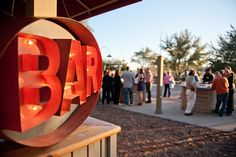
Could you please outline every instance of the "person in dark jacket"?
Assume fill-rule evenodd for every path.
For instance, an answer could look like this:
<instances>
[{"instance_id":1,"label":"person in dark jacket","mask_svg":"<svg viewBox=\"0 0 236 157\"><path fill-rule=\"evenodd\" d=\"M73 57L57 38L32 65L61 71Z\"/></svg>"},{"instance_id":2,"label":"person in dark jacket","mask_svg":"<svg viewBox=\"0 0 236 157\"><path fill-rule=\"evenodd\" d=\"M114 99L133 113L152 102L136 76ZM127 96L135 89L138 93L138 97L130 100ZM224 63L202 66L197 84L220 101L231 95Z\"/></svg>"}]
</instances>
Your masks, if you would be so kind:
<instances>
[{"instance_id":1,"label":"person in dark jacket","mask_svg":"<svg viewBox=\"0 0 236 157\"><path fill-rule=\"evenodd\" d=\"M119 103L120 94L121 86L121 78L119 74L119 70L116 70L115 73L115 75L113 79L114 83L113 81L114 85L113 83L114 87L113 85L114 89L114 97L113 98L114 104L118 105Z\"/></svg>"},{"instance_id":2,"label":"person in dark jacket","mask_svg":"<svg viewBox=\"0 0 236 157\"><path fill-rule=\"evenodd\" d=\"M231 67L227 66L224 71L225 76L227 79L229 83L229 93L227 106L226 113L228 116L232 115L232 111L234 110L234 92L235 88L236 76L234 72L232 71Z\"/></svg>"},{"instance_id":3,"label":"person in dark jacket","mask_svg":"<svg viewBox=\"0 0 236 157\"><path fill-rule=\"evenodd\" d=\"M111 99L111 94L113 82L113 78L111 77L109 73L110 73L109 71L105 71L104 74L102 81L102 90L103 88L102 93L102 103L103 105L106 98L107 101L107 103L108 105Z\"/></svg>"},{"instance_id":4,"label":"person in dark jacket","mask_svg":"<svg viewBox=\"0 0 236 157\"><path fill-rule=\"evenodd\" d=\"M214 78L214 76L211 72L211 68L207 68L205 71L205 75L204 73L202 80L204 84L208 84L212 83L212 82Z\"/></svg>"}]
</instances>

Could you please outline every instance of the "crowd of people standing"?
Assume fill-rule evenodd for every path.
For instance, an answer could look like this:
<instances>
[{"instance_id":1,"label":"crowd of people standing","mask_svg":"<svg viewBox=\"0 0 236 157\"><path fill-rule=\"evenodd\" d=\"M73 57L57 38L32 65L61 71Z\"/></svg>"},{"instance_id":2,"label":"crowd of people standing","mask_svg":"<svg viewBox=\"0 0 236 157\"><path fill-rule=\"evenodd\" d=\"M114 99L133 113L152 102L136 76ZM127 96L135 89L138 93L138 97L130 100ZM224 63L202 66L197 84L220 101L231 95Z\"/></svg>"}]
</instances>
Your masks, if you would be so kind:
<instances>
[{"instance_id":1,"label":"crowd of people standing","mask_svg":"<svg viewBox=\"0 0 236 157\"><path fill-rule=\"evenodd\" d=\"M108 105L112 100L115 105L120 104L120 93L123 92L124 99L124 105L133 105L134 88L136 88L138 101L136 105L142 105L143 102L148 103L152 103L151 96L151 89L153 82L153 75L150 68L138 68L135 76L128 66L121 76L118 69L115 73L111 73L108 69L104 71L104 75L102 81L102 105L106 101ZM195 70L190 70L188 75L185 80L186 84L186 88L187 104L186 108L184 112L185 115L192 115L193 113L192 111L194 107L196 100L197 83L207 84L211 84L211 87L215 90L216 94L216 103L214 113L218 113L217 114L222 117L225 113L228 116L232 115L232 111L234 111L234 94L236 79L236 75L233 71L229 65L220 71L216 71L213 75L210 68L206 69L201 81L200 80ZM163 97L171 97L171 85L175 83L174 77L170 74L172 73L168 71L163 73L163 78L164 90ZM144 94L147 93L147 99L145 102ZM123 91L121 90L123 86Z\"/></svg>"},{"instance_id":2,"label":"crowd of people standing","mask_svg":"<svg viewBox=\"0 0 236 157\"><path fill-rule=\"evenodd\" d=\"M124 104L127 105L133 105L133 100L134 84L138 84L135 87L137 91L138 95L138 104L135 105L142 105L143 99L143 94L146 90L147 94L147 99L146 103L151 103L151 88L153 81L153 76L151 71L150 68L143 69L143 68L138 69L137 73L135 76L130 70L128 66L125 71L124 71L122 75L120 75L118 70L115 71L115 74L113 78L112 74L113 75L109 70L105 70L104 73L102 81L102 104L104 104L106 99L106 103L109 104L112 100L115 105L121 104L120 103L120 97L121 89L123 86Z\"/></svg>"},{"instance_id":3,"label":"crowd of people standing","mask_svg":"<svg viewBox=\"0 0 236 157\"><path fill-rule=\"evenodd\" d=\"M137 73L135 77L137 82L138 99L138 105L142 105L143 99L143 94L146 90L147 94L147 101L145 101L145 103L149 103L153 102L151 100L151 89L153 82L153 75L150 68L146 68L144 72L144 70L142 67L141 69L137 69Z\"/></svg>"},{"instance_id":4,"label":"crowd of people standing","mask_svg":"<svg viewBox=\"0 0 236 157\"><path fill-rule=\"evenodd\" d=\"M228 66L223 70L222 69L221 74L218 70L216 73L216 76L212 84L213 89L215 89L217 94L217 101L214 112L219 114L219 116L223 116L225 112L227 116L233 115L232 114L233 109L234 111L234 93L236 80L236 76L234 72L232 70L230 66Z\"/></svg>"},{"instance_id":5,"label":"crowd of people standing","mask_svg":"<svg viewBox=\"0 0 236 157\"><path fill-rule=\"evenodd\" d=\"M234 111L234 93L236 80L236 76L234 72L232 70L230 66L226 66L223 70L214 72L214 76L211 72L211 69L209 68L206 69L202 79L202 83L205 84L211 84L211 86L216 92L216 103L214 111L214 113L218 113L221 118L225 113L228 116L232 115L232 111ZM196 79L196 71L194 70L190 70L189 74L185 81L186 81L186 85L187 91L186 89L187 101L187 105L185 111L185 115L191 115L193 114L192 110L195 104L196 98L196 94L197 82L200 81Z\"/></svg>"},{"instance_id":6,"label":"crowd of people standing","mask_svg":"<svg viewBox=\"0 0 236 157\"><path fill-rule=\"evenodd\" d=\"M115 72L114 78L109 70L105 70L104 73L102 81L102 104L104 104L106 98L107 104L109 104L111 100L115 104L119 104L120 91L121 87L121 78L117 69Z\"/></svg>"}]
</instances>

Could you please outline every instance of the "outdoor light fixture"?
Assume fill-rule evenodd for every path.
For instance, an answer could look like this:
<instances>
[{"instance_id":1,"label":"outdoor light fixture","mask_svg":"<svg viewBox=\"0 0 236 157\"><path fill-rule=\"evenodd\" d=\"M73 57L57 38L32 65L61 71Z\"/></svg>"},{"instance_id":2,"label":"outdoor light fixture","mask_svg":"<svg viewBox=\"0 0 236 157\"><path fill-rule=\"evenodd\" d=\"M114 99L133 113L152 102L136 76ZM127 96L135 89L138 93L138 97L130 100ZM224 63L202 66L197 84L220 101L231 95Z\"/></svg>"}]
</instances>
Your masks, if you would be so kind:
<instances>
[{"instance_id":1,"label":"outdoor light fixture","mask_svg":"<svg viewBox=\"0 0 236 157\"><path fill-rule=\"evenodd\" d=\"M109 55L106 57L111 58L112 57L109 52Z\"/></svg>"},{"instance_id":2,"label":"outdoor light fixture","mask_svg":"<svg viewBox=\"0 0 236 157\"><path fill-rule=\"evenodd\" d=\"M108 52L107 58L112 58L112 56L110 54L110 49L106 47L101 47L101 51L102 49L106 49Z\"/></svg>"}]
</instances>

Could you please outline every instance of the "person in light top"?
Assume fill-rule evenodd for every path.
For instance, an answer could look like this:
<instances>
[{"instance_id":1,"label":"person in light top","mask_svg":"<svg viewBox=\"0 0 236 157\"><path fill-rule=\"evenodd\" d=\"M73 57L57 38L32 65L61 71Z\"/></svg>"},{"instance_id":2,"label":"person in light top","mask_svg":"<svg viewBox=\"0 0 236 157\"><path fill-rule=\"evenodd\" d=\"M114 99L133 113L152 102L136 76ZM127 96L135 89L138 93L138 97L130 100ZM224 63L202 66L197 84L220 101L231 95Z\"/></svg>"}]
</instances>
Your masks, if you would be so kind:
<instances>
[{"instance_id":1,"label":"person in light top","mask_svg":"<svg viewBox=\"0 0 236 157\"><path fill-rule=\"evenodd\" d=\"M164 88L165 86L164 91L163 97L166 97L168 91L168 97L172 96L171 95L170 86L170 81L174 80L172 75L171 75L169 71L168 71L164 73L163 78Z\"/></svg>"},{"instance_id":2,"label":"person in light top","mask_svg":"<svg viewBox=\"0 0 236 157\"><path fill-rule=\"evenodd\" d=\"M188 77L187 75L185 82L186 80L186 85L187 91L186 89L187 101L187 105L184 113L187 117L188 116L193 114L192 110L195 104L196 98L196 82L197 82L195 78L195 70L190 70Z\"/></svg>"},{"instance_id":3,"label":"person in light top","mask_svg":"<svg viewBox=\"0 0 236 157\"><path fill-rule=\"evenodd\" d=\"M123 73L122 77L124 81L123 86L124 89L125 105L132 105L133 103L133 85L135 80L134 75L130 72L129 67L127 67L125 72Z\"/></svg>"}]
</instances>

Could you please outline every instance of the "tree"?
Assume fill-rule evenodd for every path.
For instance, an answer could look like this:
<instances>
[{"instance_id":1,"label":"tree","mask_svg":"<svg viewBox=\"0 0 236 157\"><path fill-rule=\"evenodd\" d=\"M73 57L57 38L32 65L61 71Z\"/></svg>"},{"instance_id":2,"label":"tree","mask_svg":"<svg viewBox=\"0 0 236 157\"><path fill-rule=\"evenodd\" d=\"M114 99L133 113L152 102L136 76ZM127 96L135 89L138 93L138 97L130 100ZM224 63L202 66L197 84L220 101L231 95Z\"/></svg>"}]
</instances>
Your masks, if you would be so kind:
<instances>
[{"instance_id":1,"label":"tree","mask_svg":"<svg viewBox=\"0 0 236 157\"><path fill-rule=\"evenodd\" d=\"M139 64L144 67L145 66L152 66L156 65L157 58L157 54L150 49L151 48L145 47L147 48L143 48L137 52L134 52L134 54L131 58L131 62L134 62Z\"/></svg>"},{"instance_id":2,"label":"tree","mask_svg":"<svg viewBox=\"0 0 236 157\"><path fill-rule=\"evenodd\" d=\"M226 66L230 66L234 69L236 69L236 31L235 27L231 25L231 30L227 31L225 35L220 35L217 44L219 45L215 46L212 45L212 52L211 50L212 57L210 61L211 66L214 71L220 70L225 68Z\"/></svg>"},{"instance_id":3,"label":"tree","mask_svg":"<svg viewBox=\"0 0 236 157\"><path fill-rule=\"evenodd\" d=\"M127 65L127 63L123 60L117 59L113 59L111 60L103 60L103 67L104 65L103 69L106 70L119 70L124 71L126 69Z\"/></svg>"},{"instance_id":4,"label":"tree","mask_svg":"<svg viewBox=\"0 0 236 157\"><path fill-rule=\"evenodd\" d=\"M193 36L187 29L183 31L181 31L179 35L175 33L170 37L167 36L166 39L161 41L161 48L169 53L170 57L169 61L168 59L168 64L171 69L174 70L177 79L179 79L181 74L190 68L198 68L205 64L208 58L208 53L205 51L206 45L202 45L200 39L201 38Z\"/></svg>"}]
</instances>

